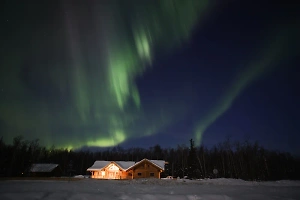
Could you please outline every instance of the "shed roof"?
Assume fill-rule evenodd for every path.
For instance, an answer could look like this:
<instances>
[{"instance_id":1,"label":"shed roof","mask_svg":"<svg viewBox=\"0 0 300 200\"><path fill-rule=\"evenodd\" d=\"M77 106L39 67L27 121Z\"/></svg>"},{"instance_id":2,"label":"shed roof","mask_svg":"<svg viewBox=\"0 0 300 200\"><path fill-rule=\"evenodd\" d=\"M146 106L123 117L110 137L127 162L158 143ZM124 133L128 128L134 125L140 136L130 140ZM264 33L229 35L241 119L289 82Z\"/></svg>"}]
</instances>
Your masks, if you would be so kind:
<instances>
[{"instance_id":1,"label":"shed roof","mask_svg":"<svg viewBox=\"0 0 300 200\"><path fill-rule=\"evenodd\" d=\"M58 168L58 164L32 164L31 169L30 167L30 172L52 172L57 166Z\"/></svg>"}]
</instances>

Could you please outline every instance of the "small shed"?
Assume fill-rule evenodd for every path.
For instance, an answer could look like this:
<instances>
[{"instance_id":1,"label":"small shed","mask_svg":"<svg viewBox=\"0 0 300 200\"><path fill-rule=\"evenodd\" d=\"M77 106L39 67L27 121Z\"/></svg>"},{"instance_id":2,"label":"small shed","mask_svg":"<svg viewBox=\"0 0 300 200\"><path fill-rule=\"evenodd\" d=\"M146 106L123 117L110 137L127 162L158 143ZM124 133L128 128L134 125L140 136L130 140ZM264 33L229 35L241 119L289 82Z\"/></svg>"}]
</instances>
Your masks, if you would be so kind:
<instances>
[{"instance_id":1,"label":"small shed","mask_svg":"<svg viewBox=\"0 0 300 200\"><path fill-rule=\"evenodd\" d=\"M31 176L40 177L58 177L62 175L62 171L59 165L57 164L32 164L31 168L30 168L29 172Z\"/></svg>"}]
</instances>

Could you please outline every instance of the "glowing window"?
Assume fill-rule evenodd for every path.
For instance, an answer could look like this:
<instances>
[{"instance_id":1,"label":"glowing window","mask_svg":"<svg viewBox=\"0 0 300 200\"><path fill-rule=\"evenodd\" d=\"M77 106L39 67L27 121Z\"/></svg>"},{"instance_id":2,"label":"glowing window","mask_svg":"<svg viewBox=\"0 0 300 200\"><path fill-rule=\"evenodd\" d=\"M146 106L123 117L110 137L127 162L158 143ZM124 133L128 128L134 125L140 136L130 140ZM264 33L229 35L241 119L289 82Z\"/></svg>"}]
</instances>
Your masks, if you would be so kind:
<instances>
[{"instance_id":1,"label":"glowing window","mask_svg":"<svg viewBox=\"0 0 300 200\"><path fill-rule=\"evenodd\" d=\"M119 170L119 168L115 165L113 164L109 166L109 170Z\"/></svg>"}]
</instances>

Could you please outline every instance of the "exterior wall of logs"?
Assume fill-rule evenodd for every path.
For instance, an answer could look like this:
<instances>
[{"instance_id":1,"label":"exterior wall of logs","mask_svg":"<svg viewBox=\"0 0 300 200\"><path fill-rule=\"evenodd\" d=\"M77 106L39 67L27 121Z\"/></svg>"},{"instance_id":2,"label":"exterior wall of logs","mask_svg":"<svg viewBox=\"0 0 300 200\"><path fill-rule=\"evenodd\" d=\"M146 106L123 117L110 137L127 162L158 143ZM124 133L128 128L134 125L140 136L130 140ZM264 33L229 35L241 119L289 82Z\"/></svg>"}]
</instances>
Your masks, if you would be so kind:
<instances>
[{"instance_id":1,"label":"exterior wall of logs","mask_svg":"<svg viewBox=\"0 0 300 200\"><path fill-rule=\"evenodd\" d=\"M160 175L164 168L155 164L155 163L151 162L151 160L143 159L142 161L135 163L133 162L132 166L130 166L126 169L124 170L119 164L118 166L118 162L110 161L107 165L100 169L93 169L92 167L87 170L91 172L91 178L102 179L127 179L148 178L160 178Z\"/></svg>"},{"instance_id":2,"label":"exterior wall of logs","mask_svg":"<svg viewBox=\"0 0 300 200\"><path fill-rule=\"evenodd\" d=\"M136 166L132 168L129 172L129 173L133 175L132 179L139 178L160 178L160 174L162 171L162 170L155 166L153 164L146 161L144 161L142 162Z\"/></svg>"}]
</instances>

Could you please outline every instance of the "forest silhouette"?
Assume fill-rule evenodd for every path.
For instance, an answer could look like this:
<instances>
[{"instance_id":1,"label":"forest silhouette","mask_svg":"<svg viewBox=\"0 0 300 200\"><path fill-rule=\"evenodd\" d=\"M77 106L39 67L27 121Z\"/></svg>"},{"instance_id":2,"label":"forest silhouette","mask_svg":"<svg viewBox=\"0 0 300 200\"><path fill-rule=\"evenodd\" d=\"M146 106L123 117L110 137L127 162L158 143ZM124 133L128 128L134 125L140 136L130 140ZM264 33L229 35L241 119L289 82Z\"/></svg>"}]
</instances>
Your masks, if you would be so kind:
<instances>
[{"instance_id":1,"label":"forest silhouette","mask_svg":"<svg viewBox=\"0 0 300 200\"><path fill-rule=\"evenodd\" d=\"M64 176L69 176L70 168L70 163L72 163L72 175L90 175L86 170L97 160L118 161L139 161L145 158L155 160L166 160L165 170L162 174L162 177L169 176L195 178L230 178L257 181L278 180L300 180L300 157L287 152L281 152L273 150L267 150L257 142L252 143L248 141L240 142L233 142L228 139L221 143L210 148L194 146L194 141L190 139L190 145L178 145L174 148L163 148L157 144L149 148L140 148L134 147L125 149L119 146L104 149L97 151L92 151L87 149L75 150L71 150L53 147L47 148L41 145L38 139L31 141L24 140L22 136L14 137L12 144L6 144L1 137L0 142L0 177L30 177L29 171L32 164L39 163L52 163L59 164Z\"/></svg>"}]
</instances>

